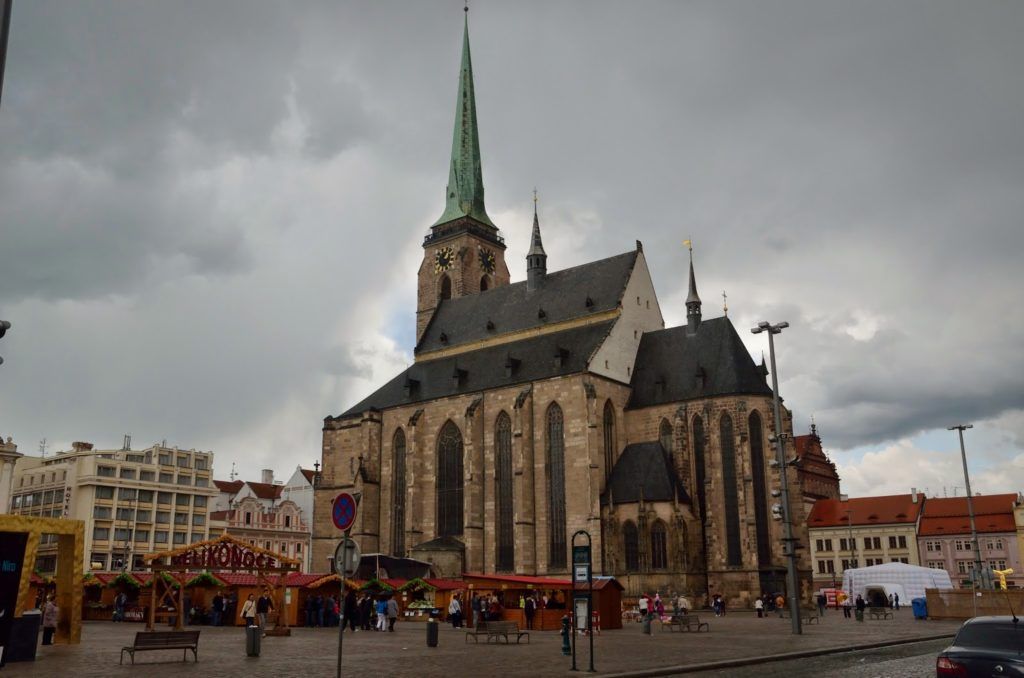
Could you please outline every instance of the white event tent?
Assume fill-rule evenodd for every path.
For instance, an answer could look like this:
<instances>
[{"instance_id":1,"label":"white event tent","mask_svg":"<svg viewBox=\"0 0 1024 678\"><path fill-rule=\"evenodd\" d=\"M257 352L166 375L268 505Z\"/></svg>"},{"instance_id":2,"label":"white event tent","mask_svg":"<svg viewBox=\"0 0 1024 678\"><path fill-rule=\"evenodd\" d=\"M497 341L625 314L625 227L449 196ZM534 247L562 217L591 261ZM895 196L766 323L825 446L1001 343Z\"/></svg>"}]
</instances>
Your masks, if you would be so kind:
<instances>
[{"instance_id":1,"label":"white event tent","mask_svg":"<svg viewBox=\"0 0 1024 678\"><path fill-rule=\"evenodd\" d=\"M843 575L843 589L854 596L864 591L866 587L877 585L900 585L906 593L908 599L903 602L908 603L914 598L925 597L925 588L942 589L952 589L953 587L949 574L943 569L936 569L901 563L889 563L847 570Z\"/></svg>"}]
</instances>

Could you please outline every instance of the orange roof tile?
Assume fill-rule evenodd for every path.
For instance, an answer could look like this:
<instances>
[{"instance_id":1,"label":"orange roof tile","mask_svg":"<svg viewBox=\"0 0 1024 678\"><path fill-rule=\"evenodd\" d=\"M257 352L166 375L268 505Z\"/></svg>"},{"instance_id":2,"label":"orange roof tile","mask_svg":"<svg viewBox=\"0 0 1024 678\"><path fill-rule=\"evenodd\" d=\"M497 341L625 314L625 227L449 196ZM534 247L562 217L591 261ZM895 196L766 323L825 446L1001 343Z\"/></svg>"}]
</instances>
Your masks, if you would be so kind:
<instances>
[{"instance_id":1,"label":"orange roof tile","mask_svg":"<svg viewBox=\"0 0 1024 678\"><path fill-rule=\"evenodd\" d=\"M283 486L279 485L255 482L250 482L245 483L251 488L253 492L258 498L271 500L278 499L281 495L283 490Z\"/></svg>"},{"instance_id":2,"label":"orange roof tile","mask_svg":"<svg viewBox=\"0 0 1024 678\"><path fill-rule=\"evenodd\" d=\"M970 533L969 513L966 497L928 499L922 515L919 534L923 536L950 535L965 535ZM1013 505L1017 498L1017 494L999 494L997 495L984 495L972 497L976 528L979 533L1015 532L1016 526L1013 514Z\"/></svg>"},{"instance_id":3,"label":"orange roof tile","mask_svg":"<svg viewBox=\"0 0 1024 678\"><path fill-rule=\"evenodd\" d=\"M972 505L976 516L983 514L998 514L1005 513L1012 516L1013 505L1017 499L1017 494L997 494L993 495L979 495L972 497ZM967 497L953 497L951 498L936 498L928 499L925 509L922 514L923 517L951 517L968 516Z\"/></svg>"},{"instance_id":4,"label":"orange roof tile","mask_svg":"<svg viewBox=\"0 0 1024 678\"><path fill-rule=\"evenodd\" d=\"M237 480L231 481L213 480L214 484L221 492L225 492L233 495L239 491L245 482Z\"/></svg>"},{"instance_id":5,"label":"orange roof tile","mask_svg":"<svg viewBox=\"0 0 1024 678\"><path fill-rule=\"evenodd\" d=\"M916 503L910 494L872 497L851 498L845 501L837 499L824 499L816 501L808 518L809 528L847 526L847 512L850 511L851 525L898 524L915 524L925 498L924 493L918 493Z\"/></svg>"}]
</instances>

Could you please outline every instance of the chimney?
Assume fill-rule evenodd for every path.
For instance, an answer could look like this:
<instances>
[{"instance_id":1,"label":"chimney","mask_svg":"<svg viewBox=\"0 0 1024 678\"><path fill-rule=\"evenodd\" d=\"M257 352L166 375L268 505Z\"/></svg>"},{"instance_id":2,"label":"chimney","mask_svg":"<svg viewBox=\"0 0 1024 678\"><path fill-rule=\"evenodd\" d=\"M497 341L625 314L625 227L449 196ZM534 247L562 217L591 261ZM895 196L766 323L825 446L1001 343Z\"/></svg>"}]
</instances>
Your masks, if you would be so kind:
<instances>
[{"instance_id":1,"label":"chimney","mask_svg":"<svg viewBox=\"0 0 1024 678\"><path fill-rule=\"evenodd\" d=\"M261 482L265 484L273 484L274 480L274 471L271 469L263 469L261 472Z\"/></svg>"},{"instance_id":2,"label":"chimney","mask_svg":"<svg viewBox=\"0 0 1024 678\"><path fill-rule=\"evenodd\" d=\"M911 491L912 499L912 503L917 503L918 501L917 492L917 488L912 486Z\"/></svg>"}]
</instances>

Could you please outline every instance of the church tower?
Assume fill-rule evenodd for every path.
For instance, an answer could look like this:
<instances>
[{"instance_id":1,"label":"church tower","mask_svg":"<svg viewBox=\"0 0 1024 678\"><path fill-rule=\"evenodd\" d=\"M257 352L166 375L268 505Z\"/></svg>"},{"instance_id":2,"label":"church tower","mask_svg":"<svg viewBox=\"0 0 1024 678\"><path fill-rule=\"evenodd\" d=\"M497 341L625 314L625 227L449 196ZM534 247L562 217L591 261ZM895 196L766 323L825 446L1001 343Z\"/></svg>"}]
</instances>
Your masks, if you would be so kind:
<instances>
[{"instance_id":1,"label":"church tower","mask_svg":"<svg viewBox=\"0 0 1024 678\"><path fill-rule=\"evenodd\" d=\"M464 35L449 176L446 192L445 210L424 240L424 257L418 272L417 341L421 338L435 311L443 300L474 294L509 282L510 278L504 255L506 247L498 229L486 214L470 50L467 15L464 27Z\"/></svg>"}]
</instances>

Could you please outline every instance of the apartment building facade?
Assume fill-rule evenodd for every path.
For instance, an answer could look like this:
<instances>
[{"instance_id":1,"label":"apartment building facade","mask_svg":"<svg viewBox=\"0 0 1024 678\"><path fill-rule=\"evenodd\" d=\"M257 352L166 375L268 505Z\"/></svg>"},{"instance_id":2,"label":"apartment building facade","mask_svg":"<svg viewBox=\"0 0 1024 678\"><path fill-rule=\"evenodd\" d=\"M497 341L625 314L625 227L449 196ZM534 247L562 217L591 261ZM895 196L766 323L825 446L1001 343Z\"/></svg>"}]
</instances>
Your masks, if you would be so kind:
<instances>
[{"instance_id":1,"label":"apartment building facade","mask_svg":"<svg viewBox=\"0 0 1024 678\"><path fill-rule=\"evenodd\" d=\"M213 453L158 445L143 449L96 450L91 443L75 442L71 450L44 457L24 456L17 459L9 509L12 514L81 520L85 522L85 569L90 570L144 569L143 556L209 538L210 530L208 515L217 491L212 482ZM55 537L44 535L39 547L36 568L45 575L55 570L57 545Z\"/></svg>"}]
</instances>

